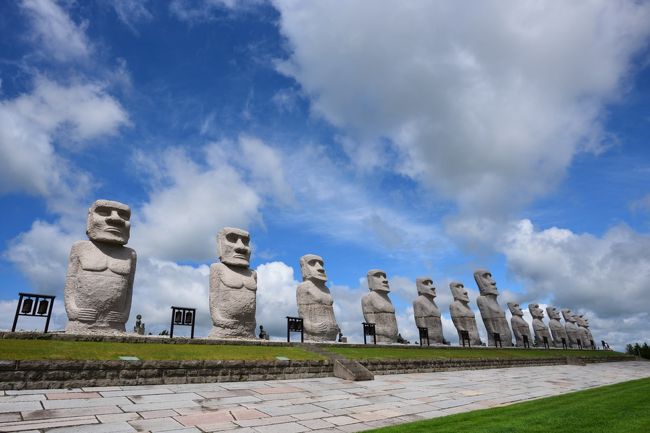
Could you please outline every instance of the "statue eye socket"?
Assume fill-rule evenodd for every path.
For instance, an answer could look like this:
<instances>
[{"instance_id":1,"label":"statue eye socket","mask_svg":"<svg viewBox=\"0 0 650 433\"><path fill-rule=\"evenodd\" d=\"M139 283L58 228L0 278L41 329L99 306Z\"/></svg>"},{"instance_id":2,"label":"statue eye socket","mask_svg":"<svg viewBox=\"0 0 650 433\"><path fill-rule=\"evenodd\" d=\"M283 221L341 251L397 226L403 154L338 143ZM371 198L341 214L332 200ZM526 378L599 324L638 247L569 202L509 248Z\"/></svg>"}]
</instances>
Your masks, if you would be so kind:
<instances>
[{"instance_id":1,"label":"statue eye socket","mask_svg":"<svg viewBox=\"0 0 650 433\"><path fill-rule=\"evenodd\" d=\"M127 220L130 218L130 215L127 211L123 210L118 210L118 214L122 219Z\"/></svg>"},{"instance_id":2,"label":"statue eye socket","mask_svg":"<svg viewBox=\"0 0 650 433\"><path fill-rule=\"evenodd\" d=\"M108 208L103 207L99 207L95 209L95 213L101 216L105 216L103 217L109 216L111 212L110 211Z\"/></svg>"},{"instance_id":3,"label":"statue eye socket","mask_svg":"<svg viewBox=\"0 0 650 433\"><path fill-rule=\"evenodd\" d=\"M243 244L246 246L248 246L250 241L251 240L247 237L240 237L240 240L241 238Z\"/></svg>"}]
</instances>

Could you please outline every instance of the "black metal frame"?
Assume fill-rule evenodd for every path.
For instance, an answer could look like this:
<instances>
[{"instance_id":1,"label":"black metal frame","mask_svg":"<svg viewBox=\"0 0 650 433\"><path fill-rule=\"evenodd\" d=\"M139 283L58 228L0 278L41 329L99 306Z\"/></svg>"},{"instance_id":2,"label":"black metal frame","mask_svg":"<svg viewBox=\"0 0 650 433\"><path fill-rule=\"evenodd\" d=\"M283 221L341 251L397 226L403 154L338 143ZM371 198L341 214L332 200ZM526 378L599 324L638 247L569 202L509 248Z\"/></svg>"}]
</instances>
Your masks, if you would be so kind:
<instances>
[{"instance_id":1,"label":"black metal frame","mask_svg":"<svg viewBox=\"0 0 650 433\"><path fill-rule=\"evenodd\" d=\"M174 326L191 326L191 334L190 338L193 339L194 338L194 334L196 318L196 309L194 308L171 306L172 312L170 330L170 338L173 338L174 330ZM188 322L187 317L188 313L191 314L190 319Z\"/></svg>"},{"instance_id":2,"label":"black metal frame","mask_svg":"<svg viewBox=\"0 0 650 433\"><path fill-rule=\"evenodd\" d=\"M502 348L502 343L500 335L500 333L494 332L493 335L493 340L495 345L495 349L497 346L497 342L498 344L498 346Z\"/></svg>"},{"instance_id":3,"label":"black metal frame","mask_svg":"<svg viewBox=\"0 0 650 433\"><path fill-rule=\"evenodd\" d=\"M522 335L523 343L523 347L526 348L530 348L530 343L527 335Z\"/></svg>"},{"instance_id":4,"label":"black metal frame","mask_svg":"<svg viewBox=\"0 0 650 433\"><path fill-rule=\"evenodd\" d=\"M287 342L290 342L290 332L300 332L301 336L301 343L304 342L304 323L302 318L298 317L294 317L286 316L287 322Z\"/></svg>"},{"instance_id":5,"label":"black metal frame","mask_svg":"<svg viewBox=\"0 0 650 433\"><path fill-rule=\"evenodd\" d=\"M550 349L549 340L548 342L548 337L544 336L543 337L543 344L546 349Z\"/></svg>"},{"instance_id":6,"label":"black metal frame","mask_svg":"<svg viewBox=\"0 0 650 433\"><path fill-rule=\"evenodd\" d=\"M372 335L373 337L373 342L376 346L377 343L376 338L376 330L375 325L376 324L372 323L363 322L364 344L367 344L366 336L368 336Z\"/></svg>"},{"instance_id":7,"label":"black metal frame","mask_svg":"<svg viewBox=\"0 0 650 433\"><path fill-rule=\"evenodd\" d=\"M590 340L591 348L592 350L596 350L596 346L594 340Z\"/></svg>"},{"instance_id":8,"label":"black metal frame","mask_svg":"<svg viewBox=\"0 0 650 433\"><path fill-rule=\"evenodd\" d=\"M462 331L459 331L461 342L463 347L465 347L465 341L467 341L468 347L471 348L471 342L469 334L469 332L465 330L460 330Z\"/></svg>"},{"instance_id":9,"label":"black metal frame","mask_svg":"<svg viewBox=\"0 0 650 433\"><path fill-rule=\"evenodd\" d=\"M582 342L580 338L577 338L577 343L579 351L580 350L584 349L583 348Z\"/></svg>"},{"instance_id":10,"label":"black metal frame","mask_svg":"<svg viewBox=\"0 0 650 433\"><path fill-rule=\"evenodd\" d=\"M562 345L564 350L568 349L567 343L565 338L562 337L561 339Z\"/></svg>"},{"instance_id":11,"label":"black metal frame","mask_svg":"<svg viewBox=\"0 0 650 433\"><path fill-rule=\"evenodd\" d=\"M419 333L419 337L420 347L424 346L423 345L423 340L426 340L426 345L429 346L430 344L429 336L427 327L418 327Z\"/></svg>"},{"instance_id":12,"label":"black metal frame","mask_svg":"<svg viewBox=\"0 0 650 433\"><path fill-rule=\"evenodd\" d=\"M46 317L46 321L43 333L47 333L51 317L55 296L38 294L24 293L19 293L19 298L13 323L12 328L12 332L15 332L15 330L19 316ZM27 300L31 302L31 304L27 304ZM44 305L45 305L45 308L40 308ZM47 312L42 310L47 309Z\"/></svg>"}]
</instances>

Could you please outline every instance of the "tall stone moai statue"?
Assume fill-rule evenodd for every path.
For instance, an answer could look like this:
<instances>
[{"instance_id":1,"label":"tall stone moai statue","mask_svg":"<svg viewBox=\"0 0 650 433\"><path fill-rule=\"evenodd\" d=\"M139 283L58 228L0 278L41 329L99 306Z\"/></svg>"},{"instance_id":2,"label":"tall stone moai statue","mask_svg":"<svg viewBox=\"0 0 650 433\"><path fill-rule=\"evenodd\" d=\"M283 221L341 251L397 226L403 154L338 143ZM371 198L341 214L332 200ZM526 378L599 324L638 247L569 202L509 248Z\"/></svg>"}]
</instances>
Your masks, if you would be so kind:
<instances>
[{"instance_id":1,"label":"tall stone moai statue","mask_svg":"<svg viewBox=\"0 0 650 433\"><path fill-rule=\"evenodd\" d=\"M333 306L333 299L329 290L325 284L327 280L322 257L312 254L308 254L300 257L300 264L303 282L298 285L296 295L299 317L303 318L304 336L306 341L336 341L340 329L336 321Z\"/></svg>"},{"instance_id":2,"label":"tall stone moai statue","mask_svg":"<svg viewBox=\"0 0 650 433\"><path fill-rule=\"evenodd\" d=\"M250 236L248 232L237 228L225 227L218 234L218 245L221 263L215 263L210 266L209 303L213 326L208 338L241 339L254 339L256 327L256 303L257 273L249 268L251 251L250 244Z\"/></svg>"},{"instance_id":3,"label":"tall stone moai statue","mask_svg":"<svg viewBox=\"0 0 650 433\"><path fill-rule=\"evenodd\" d=\"M547 306L546 310L549 318L549 328L551 332L553 338L553 342L555 347L559 348L563 347L562 343L562 339L564 339L568 347L570 343L565 328L560 321L560 312L556 308L551 306Z\"/></svg>"},{"instance_id":4,"label":"tall stone moai statue","mask_svg":"<svg viewBox=\"0 0 650 433\"><path fill-rule=\"evenodd\" d=\"M566 333L568 337L568 342L570 347L577 347L578 343L579 335L579 330L574 317L570 309L562 309L561 311L565 322L565 327Z\"/></svg>"},{"instance_id":5,"label":"tall stone moai statue","mask_svg":"<svg viewBox=\"0 0 650 433\"><path fill-rule=\"evenodd\" d=\"M469 296L463 284L459 282L451 282L449 285L454 300L450 305L450 314L454 325L458 332L460 345L462 342L461 331L467 331L472 345L478 346L483 344L479 336L475 315L469 305Z\"/></svg>"},{"instance_id":6,"label":"tall stone moai statue","mask_svg":"<svg viewBox=\"0 0 650 433\"><path fill-rule=\"evenodd\" d=\"M484 269L480 269L474 272L474 277L479 289L480 294L477 300L477 304L488 335L488 345L494 345L493 333L499 333L502 345L508 347L512 347L512 335L506 319L504 310L499 305L497 300L498 292L495 281L489 271Z\"/></svg>"},{"instance_id":7,"label":"tall stone moai statue","mask_svg":"<svg viewBox=\"0 0 650 433\"><path fill-rule=\"evenodd\" d=\"M576 323L579 328L579 333L581 336L583 347L592 347L593 337L591 332L589 329L589 324L588 320L584 315L580 314L575 316Z\"/></svg>"},{"instance_id":8,"label":"tall stone moai statue","mask_svg":"<svg viewBox=\"0 0 650 433\"><path fill-rule=\"evenodd\" d=\"M546 337L549 346L553 346L553 339L548 328L544 322L543 323L544 314L543 310L539 306L538 304L529 304L528 307L530 313L533 319L532 324L535 337L535 345L539 347L544 346L544 337Z\"/></svg>"},{"instance_id":9,"label":"tall stone moai statue","mask_svg":"<svg viewBox=\"0 0 650 433\"><path fill-rule=\"evenodd\" d=\"M507 304L510 311L512 315L511 322L511 326L515 339L515 345L518 347L524 347L524 336L526 337L530 346L533 343L529 325L523 317L524 314L520 307L519 303L508 302Z\"/></svg>"},{"instance_id":10,"label":"tall stone moai statue","mask_svg":"<svg viewBox=\"0 0 650 433\"><path fill-rule=\"evenodd\" d=\"M125 246L130 238L130 221L131 211L128 205L114 201L96 200L88 210L86 234L89 240L75 242L71 249L64 290L65 306L68 318L66 332L87 334L122 333L126 331L125 326L130 314L137 257L134 250Z\"/></svg>"},{"instance_id":11,"label":"tall stone moai statue","mask_svg":"<svg viewBox=\"0 0 650 433\"><path fill-rule=\"evenodd\" d=\"M438 344L444 344L441 316L440 311L434 300L436 296L436 289L431 278L426 277L416 278L416 284L418 296L413 303L415 323L417 327L427 327L428 337L430 342Z\"/></svg>"},{"instance_id":12,"label":"tall stone moai statue","mask_svg":"<svg viewBox=\"0 0 650 433\"><path fill-rule=\"evenodd\" d=\"M365 322L375 324L376 338L378 342L385 343L396 343L398 338L398 331L395 313L395 309L388 295L390 291L386 274L383 270L374 269L367 272L368 285L370 292L363 296L361 301L363 314Z\"/></svg>"}]
</instances>

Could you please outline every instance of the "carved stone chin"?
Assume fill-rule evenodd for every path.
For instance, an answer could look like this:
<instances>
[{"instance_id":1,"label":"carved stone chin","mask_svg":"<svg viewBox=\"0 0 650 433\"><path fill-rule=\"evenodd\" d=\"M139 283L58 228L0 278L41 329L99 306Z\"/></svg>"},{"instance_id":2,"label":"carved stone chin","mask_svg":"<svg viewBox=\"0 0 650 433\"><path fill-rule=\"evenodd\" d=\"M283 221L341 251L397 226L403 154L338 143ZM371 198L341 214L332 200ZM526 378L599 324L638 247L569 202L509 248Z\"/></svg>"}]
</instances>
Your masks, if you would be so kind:
<instances>
[{"instance_id":1,"label":"carved stone chin","mask_svg":"<svg viewBox=\"0 0 650 433\"><path fill-rule=\"evenodd\" d=\"M467 331L471 345L477 346L483 344L479 337L475 314L469 306L469 296L463 284L459 282L451 282L449 285L454 300L450 306L450 314L454 325L458 332L459 340L459 345L462 341L461 331Z\"/></svg>"},{"instance_id":2,"label":"carved stone chin","mask_svg":"<svg viewBox=\"0 0 650 433\"><path fill-rule=\"evenodd\" d=\"M130 233L130 208L126 205L118 202L106 200L97 200L89 207L87 222L87 234L90 240L75 242L71 249L64 291L64 299L68 321L65 332L81 334L120 334L126 331L125 326L130 314L133 286L137 257L134 250L123 245L127 243Z\"/></svg>"},{"instance_id":3,"label":"carved stone chin","mask_svg":"<svg viewBox=\"0 0 650 433\"><path fill-rule=\"evenodd\" d=\"M442 327L441 314L434 300L436 292L431 278L426 277L416 279L416 285L419 296L413 301L414 316L417 327L426 327L430 343L439 344L443 344L444 340Z\"/></svg>"},{"instance_id":4,"label":"carved stone chin","mask_svg":"<svg viewBox=\"0 0 650 433\"><path fill-rule=\"evenodd\" d=\"M375 324L376 336L378 342L387 343L397 343L398 332L395 314L395 309L388 295L390 290L388 284L386 273L380 270L375 269L368 271L367 275L370 292L362 297L362 309L365 322Z\"/></svg>"},{"instance_id":5,"label":"carved stone chin","mask_svg":"<svg viewBox=\"0 0 650 433\"><path fill-rule=\"evenodd\" d=\"M523 317L523 312L520 307L518 303L508 302L507 304L512 315L511 321L511 325L513 333L515 338L515 342L517 347L525 347L524 336L527 338L528 342L532 345L533 341L531 336L530 329L528 324Z\"/></svg>"},{"instance_id":6,"label":"carved stone chin","mask_svg":"<svg viewBox=\"0 0 650 433\"><path fill-rule=\"evenodd\" d=\"M474 274L475 279L480 291L480 294L477 300L477 304L488 335L488 345L494 345L494 333L499 333L503 347L512 347L512 335L506 319L504 310L499 305L497 301L497 293L496 284L490 272L486 270L477 270Z\"/></svg>"},{"instance_id":7,"label":"carved stone chin","mask_svg":"<svg viewBox=\"0 0 650 433\"><path fill-rule=\"evenodd\" d=\"M208 338L239 339L255 339L256 321L255 316L256 308L257 273L248 267L250 256L250 237L247 231L234 228L225 228L220 231L218 238L221 262L210 265L209 303L213 327Z\"/></svg>"},{"instance_id":8,"label":"carved stone chin","mask_svg":"<svg viewBox=\"0 0 650 433\"><path fill-rule=\"evenodd\" d=\"M324 270L322 257L308 253L300 259L303 282L297 286L296 295L299 317L303 318L304 335L306 341L335 341L340 330L335 318L331 293L325 284L327 277Z\"/></svg>"}]
</instances>

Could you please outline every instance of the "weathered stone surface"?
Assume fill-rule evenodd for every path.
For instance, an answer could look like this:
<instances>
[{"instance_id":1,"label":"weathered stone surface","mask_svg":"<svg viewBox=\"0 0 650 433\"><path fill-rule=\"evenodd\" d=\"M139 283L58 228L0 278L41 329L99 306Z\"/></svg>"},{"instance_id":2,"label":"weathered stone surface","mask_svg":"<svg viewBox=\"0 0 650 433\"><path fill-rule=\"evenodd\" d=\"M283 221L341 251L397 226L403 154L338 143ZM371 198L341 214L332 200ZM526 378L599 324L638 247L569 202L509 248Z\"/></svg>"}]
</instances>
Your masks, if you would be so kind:
<instances>
[{"instance_id":1,"label":"weathered stone surface","mask_svg":"<svg viewBox=\"0 0 650 433\"><path fill-rule=\"evenodd\" d=\"M356 381L365 381L374 379L374 375L365 367L355 360L339 359L334 360L333 371L334 376L347 380Z\"/></svg>"},{"instance_id":2,"label":"weathered stone surface","mask_svg":"<svg viewBox=\"0 0 650 433\"><path fill-rule=\"evenodd\" d=\"M543 323L544 314L543 310L539 306L538 304L528 304L529 311L533 319L532 324L535 337L535 345L539 347L543 346L544 337L546 337L549 346L553 346L553 339L548 328L544 322Z\"/></svg>"},{"instance_id":3,"label":"weathered stone surface","mask_svg":"<svg viewBox=\"0 0 650 433\"><path fill-rule=\"evenodd\" d=\"M256 320L255 318L256 306L257 273L249 268L249 264L251 252L250 245L250 236L247 231L235 228L225 227L218 233L218 243L221 263L212 264L210 268L210 280L209 301L213 327L208 338L239 339L255 339Z\"/></svg>"},{"instance_id":4,"label":"weathered stone surface","mask_svg":"<svg viewBox=\"0 0 650 433\"><path fill-rule=\"evenodd\" d=\"M574 315L575 322L578 327L578 334L581 341L582 346L586 348L591 348L593 339L592 332L588 329L589 325L588 321L584 315L579 315Z\"/></svg>"},{"instance_id":5,"label":"weathered stone surface","mask_svg":"<svg viewBox=\"0 0 650 433\"><path fill-rule=\"evenodd\" d=\"M367 272L368 285L370 292L363 296L361 301L363 314L365 322L375 324L376 338L378 343L393 343L397 342L398 332L395 314L395 309L388 295L390 291L386 274L383 270L374 269Z\"/></svg>"},{"instance_id":6,"label":"weathered stone surface","mask_svg":"<svg viewBox=\"0 0 650 433\"><path fill-rule=\"evenodd\" d=\"M554 346L559 348L563 347L562 344L562 339L565 340L567 345L569 345L569 340L565 328L560 321L560 313L555 307L551 306L547 306L546 310L549 318L549 328L551 332L553 339Z\"/></svg>"},{"instance_id":7,"label":"weathered stone surface","mask_svg":"<svg viewBox=\"0 0 650 433\"><path fill-rule=\"evenodd\" d=\"M579 330L574 317L570 309L562 309L562 315L565 321L565 327L566 333L568 337L568 343L570 347L578 347Z\"/></svg>"},{"instance_id":8,"label":"weathered stone surface","mask_svg":"<svg viewBox=\"0 0 650 433\"><path fill-rule=\"evenodd\" d=\"M434 300L436 296L436 289L433 285L432 279L428 277L416 278L416 285L418 293L418 297L413 301L414 314L415 322L417 327L426 327L428 330L428 335L430 343L443 344L444 340L442 327L441 314Z\"/></svg>"},{"instance_id":9,"label":"weathered stone surface","mask_svg":"<svg viewBox=\"0 0 650 433\"><path fill-rule=\"evenodd\" d=\"M333 306L333 299L329 290L325 284L328 280L323 266L324 262L321 256L311 254L300 257L300 263L303 282L297 286L296 296L299 316L303 319L304 335L306 341L335 341L340 330L335 318Z\"/></svg>"},{"instance_id":10,"label":"weathered stone surface","mask_svg":"<svg viewBox=\"0 0 650 433\"><path fill-rule=\"evenodd\" d=\"M459 340L459 345L462 341L461 336L461 331L467 331L472 345L484 345L480 339L474 312L472 310L469 306L469 296L463 284L459 282L451 282L449 285L454 300L450 305L450 313L452 321L458 332Z\"/></svg>"},{"instance_id":11,"label":"weathered stone surface","mask_svg":"<svg viewBox=\"0 0 650 433\"><path fill-rule=\"evenodd\" d=\"M80 334L125 333L125 324L129 318L137 257L134 250L124 246L128 241L130 234L130 208L126 205L118 202L106 200L96 200L88 210L87 225L87 234L90 241L79 241L74 243L71 250L64 291L65 306L68 317L66 332Z\"/></svg>"},{"instance_id":12,"label":"weathered stone surface","mask_svg":"<svg viewBox=\"0 0 650 433\"><path fill-rule=\"evenodd\" d=\"M512 329L515 339L515 343L517 347L524 347L524 336L526 337L530 345L533 343L529 325L523 318L523 312L520 307L519 303L508 302L507 304L510 311L512 315L511 321L511 325Z\"/></svg>"},{"instance_id":13,"label":"weathered stone surface","mask_svg":"<svg viewBox=\"0 0 650 433\"><path fill-rule=\"evenodd\" d=\"M484 269L480 269L474 272L474 277L479 289L480 294L476 301L485 327L488 335L488 345L494 345L493 333L499 333L503 347L512 347L512 335L506 319L504 310L499 305L497 300L498 292L495 281L489 271Z\"/></svg>"}]
</instances>

